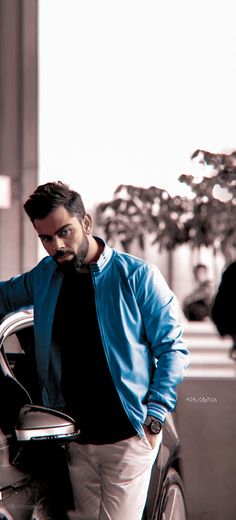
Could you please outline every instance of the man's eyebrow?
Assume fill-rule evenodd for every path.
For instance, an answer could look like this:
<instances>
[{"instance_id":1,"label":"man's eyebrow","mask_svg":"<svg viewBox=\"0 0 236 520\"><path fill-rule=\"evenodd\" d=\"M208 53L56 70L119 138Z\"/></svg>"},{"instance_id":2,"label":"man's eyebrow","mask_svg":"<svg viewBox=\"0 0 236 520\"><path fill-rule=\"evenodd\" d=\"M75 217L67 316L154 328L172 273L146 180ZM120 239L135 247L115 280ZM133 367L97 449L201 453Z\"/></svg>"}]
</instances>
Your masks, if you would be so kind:
<instances>
[{"instance_id":1,"label":"man's eyebrow","mask_svg":"<svg viewBox=\"0 0 236 520\"><path fill-rule=\"evenodd\" d=\"M56 235L61 232L61 231L67 227L68 227L72 224L69 223L64 225L56 231L54 235ZM52 235L47 234L43 233L38 235L40 239L41 238L50 238Z\"/></svg>"},{"instance_id":2,"label":"man's eyebrow","mask_svg":"<svg viewBox=\"0 0 236 520\"><path fill-rule=\"evenodd\" d=\"M39 234L38 237L41 238L51 238L51 235L45 234Z\"/></svg>"}]
</instances>

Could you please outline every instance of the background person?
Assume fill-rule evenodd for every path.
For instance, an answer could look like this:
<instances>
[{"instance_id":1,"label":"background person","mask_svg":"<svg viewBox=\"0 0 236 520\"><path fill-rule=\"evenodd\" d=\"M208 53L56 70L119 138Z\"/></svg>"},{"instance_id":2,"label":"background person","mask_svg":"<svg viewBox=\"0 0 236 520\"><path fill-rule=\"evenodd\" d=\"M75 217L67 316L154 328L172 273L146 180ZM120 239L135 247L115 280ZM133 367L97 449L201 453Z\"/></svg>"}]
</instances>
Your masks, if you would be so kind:
<instances>
[{"instance_id":1,"label":"background person","mask_svg":"<svg viewBox=\"0 0 236 520\"><path fill-rule=\"evenodd\" d=\"M235 310L233 296L235 292L236 276L236 262L232 262L228 267L226 267L222 275L221 281L218 288L216 293L212 304L211 315L212 319L216 326L218 331L221 336L230 335L232 338L233 343L232 348L230 352L230 356L234 359L236 359L236 323Z\"/></svg>"},{"instance_id":2,"label":"background person","mask_svg":"<svg viewBox=\"0 0 236 520\"><path fill-rule=\"evenodd\" d=\"M100 238L92 236L92 219L86 212L80 195L64 184L51 182L38 187L26 202L24 206L48 255L30 271L0 284L0 314L4 315L26 305L34 305L34 316L36 361L41 398L44 405L62 410L71 415L78 421L81 432L80 441L70 443L68 450L68 461L76 511L73 518L84 520L110 519L115 520L141 520L146 498L152 465L158 452L162 437L162 425L168 412L174 409L176 402L176 384L182 381L188 362L188 352L182 338L182 329L176 311L176 299L157 268L138 258L112 249Z\"/></svg>"},{"instance_id":3,"label":"background person","mask_svg":"<svg viewBox=\"0 0 236 520\"><path fill-rule=\"evenodd\" d=\"M183 304L183 311L186 318L190 321L201 321L210 316L211 312L211 308L212 300L214 294L212 281L209 279L208 268L205 264L197 264L193 269L194 276L196 285L193 291L184 299Z\"/></svg>"}]
</instances>

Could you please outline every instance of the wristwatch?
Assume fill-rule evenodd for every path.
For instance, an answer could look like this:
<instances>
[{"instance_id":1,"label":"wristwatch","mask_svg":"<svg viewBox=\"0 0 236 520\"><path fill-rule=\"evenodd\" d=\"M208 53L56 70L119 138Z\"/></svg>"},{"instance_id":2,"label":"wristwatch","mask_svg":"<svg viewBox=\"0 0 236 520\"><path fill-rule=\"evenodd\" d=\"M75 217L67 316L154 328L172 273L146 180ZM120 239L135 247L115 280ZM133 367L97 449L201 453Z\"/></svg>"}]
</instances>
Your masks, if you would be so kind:
<instances>
[{"instance_id":1,"label":"wristwatch","mask_svg":"<svg viewBox=\"0 0 236 520\"><path fill-rule=\"evenodd\" d=\"M162 428L162 423L157 419L151 416L147 416L145 421L144 424L146 426L147 426L150 432L150 433L155 434L161 433L160 432Z\"/></svg>"}]
</instances>

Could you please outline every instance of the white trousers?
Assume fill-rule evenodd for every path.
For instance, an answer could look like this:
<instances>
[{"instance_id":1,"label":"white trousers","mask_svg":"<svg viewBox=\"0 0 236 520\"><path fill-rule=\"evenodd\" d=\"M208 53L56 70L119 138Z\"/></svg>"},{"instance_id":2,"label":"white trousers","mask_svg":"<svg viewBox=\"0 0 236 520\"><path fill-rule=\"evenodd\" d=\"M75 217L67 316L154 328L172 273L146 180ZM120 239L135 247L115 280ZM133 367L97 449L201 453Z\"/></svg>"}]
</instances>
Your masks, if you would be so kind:
<instances>
[{"instance_id":1,"label":"white trousers","mask_svg":"<svg viewBox=\"0 0 236 520\"><path fill-rule=\"evenodd\" d=\"M70 520L141 520L146 499L152 466L157 455L162 438L162 432L157 437L156 447L152 448L147 438L136 436L113 444L99 445L84 445L73 442L68 445L68 463L75 504L75 511L67 513Z\"/></svg>"}]
</instances>

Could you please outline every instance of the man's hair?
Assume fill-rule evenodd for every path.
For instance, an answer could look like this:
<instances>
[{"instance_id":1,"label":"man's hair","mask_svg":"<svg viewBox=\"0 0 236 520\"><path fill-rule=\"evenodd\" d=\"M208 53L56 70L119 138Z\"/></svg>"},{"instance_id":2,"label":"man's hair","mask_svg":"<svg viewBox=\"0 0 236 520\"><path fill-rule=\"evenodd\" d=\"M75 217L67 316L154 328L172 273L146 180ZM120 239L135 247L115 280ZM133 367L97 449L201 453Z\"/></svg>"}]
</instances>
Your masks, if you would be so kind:
<instances>
[{"instance_id":1,"label":"man's hair","mask_svg":"<svg viewBox=\"0 0 236 520\"><path fill-rule=\"evenodd\" d=\"M49 182L43 185L38 186L36 190L29 197L25 203L24 208L31 221L34 223L34 219L43 219L51 212L59 207L63 206L71 215L76 215L81 222L86 213L83 202L79 193L70 189L68 185L67 185L59 181L57 182Z\"/></svg>"}]
</instances>

